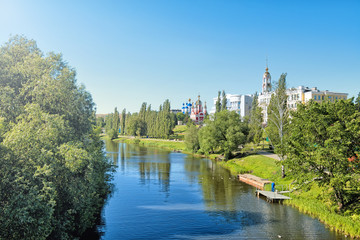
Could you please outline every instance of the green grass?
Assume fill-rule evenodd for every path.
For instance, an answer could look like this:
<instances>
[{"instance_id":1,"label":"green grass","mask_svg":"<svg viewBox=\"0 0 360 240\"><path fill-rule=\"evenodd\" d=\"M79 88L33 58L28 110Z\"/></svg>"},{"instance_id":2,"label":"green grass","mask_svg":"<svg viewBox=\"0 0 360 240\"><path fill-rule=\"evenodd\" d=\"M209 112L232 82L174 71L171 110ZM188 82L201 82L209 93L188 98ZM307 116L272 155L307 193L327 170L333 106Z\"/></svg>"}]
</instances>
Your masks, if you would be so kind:
<instances>
[{"instance_id":1,"label":"green grass","mask_svg":"<svg viewBox=\"0 0 360 240\"><path fill-rule=\"evenodd\" d=\"M188 127L185 125L176 125L174 129L173 130L174 134L184 134L186 131Z\"/></svg>"},{"instance_id":2,"label":"green grass","mask_svg":"<svg viewBox=\"0 0 360 240\"><path fill-rule=\"evenodd\" d=\"M170 139L184 140L185 136L185 133L188 128L186 125L176 125L174 129L173 130L174 133L170 136Z\"/></svg>"},{"instance_id":3,"label":"green grass","mask_svg":"<svg viewBox=\"0 0 360 240\"><path fill-rule=\"evenodd\" d=\"M310 215L318 219L330 228L330 229L341 232L354 238L360 238L360 215L352 214L354 215L346 216L334 212L325 205L322 201L312 198L307 198L300 194L298 195L293 195L291 200L287 201L286 204L298 208L302 212Z\"/></svg>"},{"instance_id":4,"label":"green grass","mask_svg":"<svg viewBox=\"0 0 360 240\"><path fill-rule=\"evenodd\" d=\"M116 139L116 141L120 141L133 144L137 144L149 147L157 147L162 148L173 151L184 151L186 150L185 143L180 141L157 139L137 138L121 137Z\"/></svg>"}]
</instances>

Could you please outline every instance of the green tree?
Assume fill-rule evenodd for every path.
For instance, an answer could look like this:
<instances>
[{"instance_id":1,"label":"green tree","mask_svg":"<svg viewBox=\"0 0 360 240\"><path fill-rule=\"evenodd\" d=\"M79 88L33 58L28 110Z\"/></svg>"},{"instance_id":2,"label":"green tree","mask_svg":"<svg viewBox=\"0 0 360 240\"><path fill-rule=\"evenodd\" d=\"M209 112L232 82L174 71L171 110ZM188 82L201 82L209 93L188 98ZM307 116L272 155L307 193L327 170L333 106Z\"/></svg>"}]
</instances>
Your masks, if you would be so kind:
<instances>
[{"instance_id":1,"label":"green tree","mask_svg":"<svg viewBox=\"0 0 360 240\"><path fill-rule=\"evenodd\" d=\"M121 135L124 135L125 134L125 130L126 116L126 109L124 108L122 112L120 124L121 130Z\"/></svg>"},{"instance_id":2,"label":"green tree","mask_svg":"<svg viewBox=\"0 0 360 240\"><path fill-rule=\"evenodd\" d=\"M113 129L112 133L111 138L116 138L118 136L120 125L120 118L119 113L116 107L115 106L113 117L112 129Z\"/></svg>"},{"instance_id":3,"label":"green tree","mask_svg":"<svg viewBox=\"0 0 360 240\"><path fill-rule=\"evenodd\" d=\"M250 115L249 126L250 132L249 130L248 141L250 142L252 141L257 144L261 142L263 130L262 129L263 120L262 113L262 108L259 106L258 101L258 97L257 93L255 93L253 98L251 110Z\"/></svg>"},{"instance_id":4,"label":"green tree","mask_svg":"<svg viewBox=\"0 0 360 240\"><path fill-rule=\"evenodd\" d=\"M224 89L222 92L222 100L221 107L221 111L226 110L227 110L227 100L226 95Z\"/></svg>"},{"instance_id":5,"label":"green tree","mask_svg":"<svg viewBox=\"0 0 360 240\"><path fill-rule=\"evenodd\" d=\"M15 36L0 48L0 106L0 213L0 239L71 239L78 238L89 228L93 227L111 187L109 181L111 177L108 173L112 168L103 154L103 144L99 136L101 129L95 126L96 122L94 104L90 95L83 86L77 84L75 70L66 64L60 54L49 53L45 56L37 47L35 42L20 36Z\"/></svg>"},{"instance_id":6,"label":"green tree","mask_svg":"<svg viewBox=\"0 0 360 240\"><path fill-rule=\"evenodd\" d=\"M220 95L221 97L221 91L218 91L218 97L216 103L216 113L221 111L221 100Z\"/></svg>"},{"instance_id":7,"label":"green tree","mask_svg":"<svg viewBox=\"0 0 360 240\"><path fill-rule=\"evenodd\" d=\"M359 91L357 98L355 100L355 104L358 110L360 111L360 93Z\"/></svg>"},{"instance_id":8,"label":"green tree","mask_svg":"<svg viewBox=\"0 0 360 240\"><path fill-rule=\"evenodd\" d=\"M286 156L286 152L285 148L289 119L289 110L287 106L286 82L286 74L282 73L280 77L275 90L271 97L269 105L267 109L268 115L268 119L267 126L265 132L271 143L274 147L274 151L278 156L281 162L282 173L282 177L285 178L285 169L282 163Z\"/></svg>"},{"instance_id":9,"label":"green tree","mask_svg":"<svg viewBox=\"0 0 360 240\"><path fill-rule=\"evenodd\" d=\"M96 125L100 127L101 128L103 128L105 125L105 118L102 116L98 116L100 117L96 117Z\"/></svg>"},{"instance_id":10,"label":"green tree","mask_svg":"<svg viewBox=\"0 0 360 240\"><path fill-rule=\"evenodd\" d=\"M215 114L215 119L212 121L208 120L205 122L206 126L202 127L199 131L199 136L200 148L205 152L212 152L217 151L224 154L226 160L232 156L232 152L238 150L240 145L245 144L247 137L249 129L248 128L247 123L241 121L239 116L236 112L232 111L222 111Z\"/></svg>"},{"instance_id":11,"label":"green tree","mask_svg":"<svg viewBox=\"0 0 360 240\"><path fill-rule=\"evenodd\" d=\"M184 124L185 122L184 123L185 115L183 112L178 112L176 115L178 121L182 121Z\"/></svg>"},{"instance_id":12,"label":"green tree","mask_svg":"<svg viewBox=\"0 0 360 240\"><path fill-rule=\"evenodd\" d=\"M192 152L196 152L199 150L200 146L198 136L198 128L194 125L190 125L190 126L187 130L185 134L185 142L187 149L191 150Z\"/></svg>"},{"instance_id":13,"label":"green tree","mask_svg":"<svg viewBox=\"0 0 360 240\"><path fill-rule=\"evenodd\" d=\"M360 162L356 154L358 153L360 144L360 113L357 109L356 105L350 99L337 101L333 103L328 101L317 103L312 101L304 105L299 105L296 112L292 113L291 123L289 129L289 134L287 148L287 158L285 162L290 174L293 175L299 185L311 182L314 178L321 185L326 187L332 190L333 196L340 209L352 203L359 195L357 190L359 186ZM357 192L357 196L352 195ZM352 161L348 160L352 157Z\"/></svg>"}]
</instances>

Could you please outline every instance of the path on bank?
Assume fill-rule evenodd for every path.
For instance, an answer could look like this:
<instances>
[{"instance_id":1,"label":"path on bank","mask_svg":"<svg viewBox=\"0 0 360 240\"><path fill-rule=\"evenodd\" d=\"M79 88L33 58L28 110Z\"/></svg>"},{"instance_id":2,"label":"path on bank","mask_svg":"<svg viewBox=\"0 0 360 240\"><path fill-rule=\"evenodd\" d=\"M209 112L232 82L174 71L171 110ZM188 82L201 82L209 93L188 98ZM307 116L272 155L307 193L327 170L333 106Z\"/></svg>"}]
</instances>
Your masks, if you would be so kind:
<instances>
[{"instance_id":1,"label":"path on bank","mask_svg":"<svg viewBox=\"0 0 360 240\"><path fill-rule=\"evenodd\" d=\"M280 158L276 154L265 151L258 151L257 154L265 156L276 160L280 160Z\"/></svg>"}]
</instances>

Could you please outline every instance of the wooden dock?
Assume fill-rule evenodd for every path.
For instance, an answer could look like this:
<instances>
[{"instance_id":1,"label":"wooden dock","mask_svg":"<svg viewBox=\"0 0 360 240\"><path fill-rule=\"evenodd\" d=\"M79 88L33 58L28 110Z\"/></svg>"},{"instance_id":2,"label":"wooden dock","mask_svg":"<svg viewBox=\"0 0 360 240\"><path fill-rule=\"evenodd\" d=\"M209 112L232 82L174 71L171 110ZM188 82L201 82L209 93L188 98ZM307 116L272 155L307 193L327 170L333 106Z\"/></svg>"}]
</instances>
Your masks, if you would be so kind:
<instances>
[{"instance_id":1,"label":"wooden dock","mask_svg":"<svg viewBox=\"0 0 360 240\"><path fill-rule=\"evenodd\" d=\"M289 198L291 197L285 196L279 193L281 193L285 193L290 191L285 191L278 193L279 192L275 192L267 191L257 190L256 193L258 197L262 196L266 197L267 201L272 203L275 202L280 202L284 200L288 200L292 198Z\"/></svg>"},{"instance_id":2,"label":"wooden dock","mask_svg":"<svg viewBox=\"0 0 360 240\"><path fill-rule=\"evenodd\" d=\"M238 175L239 180L257 188L258 189L264 190L265 185L267 184L271 184L272 182L266 179L263 179L259 177L249 174L242 174Z\"/></svg>"}]
</instances>

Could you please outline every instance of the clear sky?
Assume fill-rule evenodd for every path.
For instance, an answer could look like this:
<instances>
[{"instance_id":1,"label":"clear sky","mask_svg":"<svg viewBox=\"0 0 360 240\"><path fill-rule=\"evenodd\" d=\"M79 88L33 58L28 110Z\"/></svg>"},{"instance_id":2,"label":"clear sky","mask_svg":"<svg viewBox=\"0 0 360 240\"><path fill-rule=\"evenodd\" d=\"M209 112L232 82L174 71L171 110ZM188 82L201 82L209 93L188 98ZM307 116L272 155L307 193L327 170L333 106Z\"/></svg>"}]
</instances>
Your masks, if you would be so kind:
<instances>
[{"instance_id":1,"label":"clear sky","mask_svg":"<svg viewBox=\"0 0 360 240\"><path fill-rule=\"evenodd\" d=\"M250 94L261 91L262 76L265 70L267 57L272 80L277 81L281 73L286 72L288 87L295 87L300 85L333 91L349 93L350 98L360 92L360 0L323 1L303 0L298 1L242 0L150 0L86 1L64 0L54 1L0 0L0 41L1 45L7 41L11 35L20 34L35 40L42 51L62 53L65 60L76 69L78 82L84 84L96 103L98 113L110 113L117 107L120 111L124 108L132 112L139 111L142 102L147 102L156 110L165 99L170 99L172 109L180 108L183 102L190 98L195 100L200 93L202 100L207 102L209 111L213 105L212 98L217 96L218 89L233 94Z\"/></svg>"}]
</instances>

